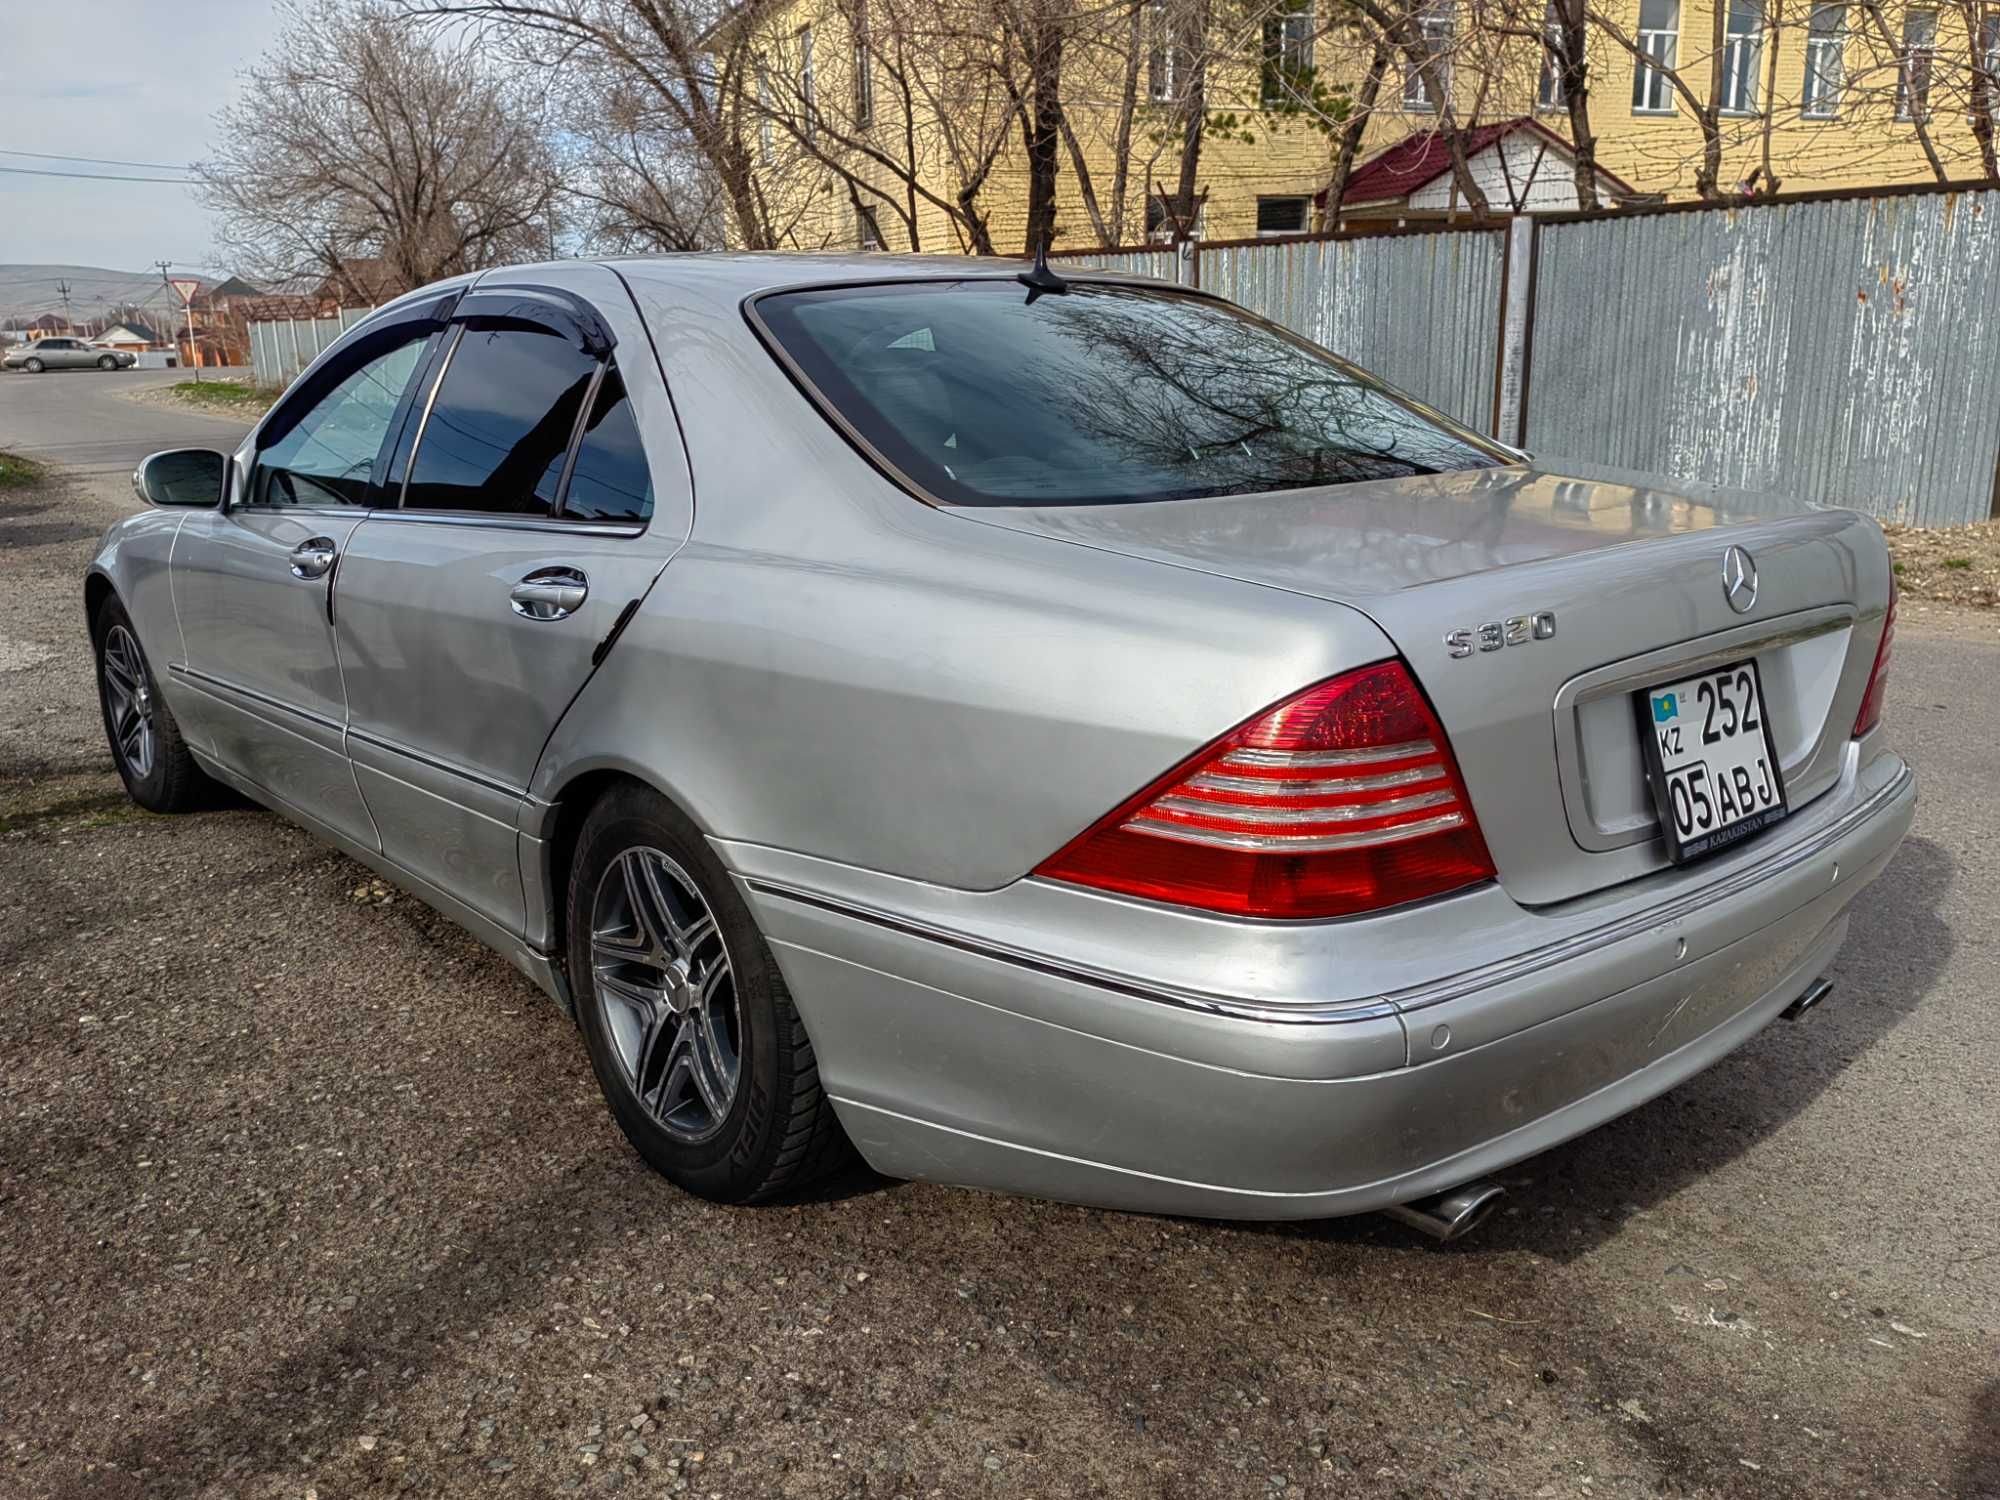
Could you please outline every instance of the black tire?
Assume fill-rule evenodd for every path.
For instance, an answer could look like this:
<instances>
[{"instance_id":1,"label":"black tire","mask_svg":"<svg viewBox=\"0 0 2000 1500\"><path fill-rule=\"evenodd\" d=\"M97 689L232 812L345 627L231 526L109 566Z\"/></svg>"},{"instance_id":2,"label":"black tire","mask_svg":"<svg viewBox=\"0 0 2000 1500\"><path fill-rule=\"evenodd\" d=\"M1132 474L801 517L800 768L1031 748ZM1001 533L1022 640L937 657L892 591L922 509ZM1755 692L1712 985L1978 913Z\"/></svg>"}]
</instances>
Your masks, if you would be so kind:
<instances>
[{"instance_id":1,"label":"black tire","mask_svg":"<svg viewBox=\"0 0 2000 1500\"><path fill-rule=\"evenodd\" d=\"M117 360L111 356L103 356L97 363L100 369L108 371L116 370L118 366Z\"/></svg>"},{"instance_id":2,"label":"black tire","mask_svg":"<svg viewBox=\"0 0 2000 1500\"><path fill-rule=\"evenodd\" d=\"M37 374L42 373L46 367L39 358L30 358L24 361L23 367L26 372Z\"/></svg>"},{"instance_id":3,"label":"black tire","mask_svg":"<svg viewBox=\"0 0 2000 1500\"><path fill-rule=\"evenodd\" d=\"M197 765L156 682L127 612L116 598L107 598L91 620L100 708L114 764L133 802L150 811L166 814L186 812L206 805L216 785ZM114 703L121 691L114 683L114 669L107 665L107 643L113 643L113 656L136 661L136 675L145 692L151 737L150 752L139 765L128 748L121 746L120 723L114 721Z\"/></svg>"},{"instance_id":4,"label":"black tire","mask_svg":"<svg viewBox=\"0 0 2000 1500\"><path fill-rule=\"evenodd\" d=\"M579 837L565 899L568 968L579 1024L598 1080L616 1121L641 1156L657 1171L689 1192L723 1203L755 1203L799 1194L850 1167L855 1155L820 1085L814 1050L773 956L737 890L699 832L675 806L650 789L632 783L609 791L590 812ZM637 1069L622 1056L611 1001L601 992L598 961L604 950L592 942L603 898L617 904L622 882L607 887L606 878L633 851L665 856L674 879L684 878L712 914L732 986L736 1076L728 1107L693 1140L671 1132L639 1093L654 1052L640 1043ZM631 1046L632 1010L619 1012ZM668 1092L667 1078L654 1099Z\"/></svg>"}]
</instances>

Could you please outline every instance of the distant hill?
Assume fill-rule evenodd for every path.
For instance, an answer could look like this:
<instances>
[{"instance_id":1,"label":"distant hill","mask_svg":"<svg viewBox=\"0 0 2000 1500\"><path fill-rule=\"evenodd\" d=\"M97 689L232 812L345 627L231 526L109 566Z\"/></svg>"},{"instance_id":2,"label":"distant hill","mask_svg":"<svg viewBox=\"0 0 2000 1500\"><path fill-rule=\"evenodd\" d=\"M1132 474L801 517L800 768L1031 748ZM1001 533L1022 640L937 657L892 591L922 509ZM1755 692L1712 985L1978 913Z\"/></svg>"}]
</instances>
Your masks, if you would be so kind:
<instances>
[{"instance_id":1,"label":"distant hill","mask_svg":"<svg viewBox=\"0 0 2000 1500\"><path fill-rule=\"evenodd\" d=\"M78 265L34 264L0 264L0 320L19 316L32 317L63 310L58 283L69 283L71 315L78 319L101 317L108 305L138 305L164 320L179 307L178 296L162 282L159 271L137 272ZM208 285L223 278L211 273L176 267L169 273L179 278L194 278Z\"/></svg>"}]
</instances>

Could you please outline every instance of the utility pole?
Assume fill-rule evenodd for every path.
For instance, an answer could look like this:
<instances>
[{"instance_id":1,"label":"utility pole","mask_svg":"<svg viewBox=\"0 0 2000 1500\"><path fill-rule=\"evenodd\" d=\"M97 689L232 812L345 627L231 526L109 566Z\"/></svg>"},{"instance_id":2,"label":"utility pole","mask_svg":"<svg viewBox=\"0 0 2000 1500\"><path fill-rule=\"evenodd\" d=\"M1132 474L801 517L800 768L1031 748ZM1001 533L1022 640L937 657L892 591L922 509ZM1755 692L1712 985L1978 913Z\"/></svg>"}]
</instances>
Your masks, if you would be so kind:
<instances>
[{"instance_id":1,"label":"utility pole","mask_svg":"<svg viewBox=\"0 0 2000 1500\"><path fill-rule=\"evenodd\" d=\"M65 279L57 282L59 295L63 308L63 319L66 333L71 330L71 323L70 300L71 286Z\"/></svg>"}]
</instances>

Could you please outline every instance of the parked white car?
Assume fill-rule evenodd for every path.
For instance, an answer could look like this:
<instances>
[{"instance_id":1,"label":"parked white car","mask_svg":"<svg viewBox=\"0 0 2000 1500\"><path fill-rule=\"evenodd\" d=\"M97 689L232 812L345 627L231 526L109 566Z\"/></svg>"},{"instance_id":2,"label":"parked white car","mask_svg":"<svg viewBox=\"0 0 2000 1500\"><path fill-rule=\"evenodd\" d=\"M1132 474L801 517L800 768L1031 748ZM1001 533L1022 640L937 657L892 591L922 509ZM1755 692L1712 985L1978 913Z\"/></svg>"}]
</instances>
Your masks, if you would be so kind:
<instances>
[{"instance_id":1,"label":"parked white car","mask_svg":"<svg viewBox=\"0 0 2000 1500\"><path fill-rule=\"evenodd\" d=\"M48 337L12 350L0 359L0 367L40 374L46 370L95 368L110 371L130 368L137 363L137 354L71 337Z\"/></svg>"}]
</instances>

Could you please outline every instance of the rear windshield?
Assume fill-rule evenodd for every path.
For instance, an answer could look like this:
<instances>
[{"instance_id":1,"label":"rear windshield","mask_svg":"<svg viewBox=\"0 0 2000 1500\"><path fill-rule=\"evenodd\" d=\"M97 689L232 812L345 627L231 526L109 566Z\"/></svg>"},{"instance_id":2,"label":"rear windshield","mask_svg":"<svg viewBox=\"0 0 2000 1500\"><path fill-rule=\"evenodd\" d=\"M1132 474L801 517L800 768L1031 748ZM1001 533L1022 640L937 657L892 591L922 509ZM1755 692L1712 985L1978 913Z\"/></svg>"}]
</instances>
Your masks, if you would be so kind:
<instances>
[{"instance_id":1,"label":"rear windshield","mask_svg":"<svg viewBox=\"0 0 2000 1500\"><path fill-rule=\"evenodd\" d=\"M1343 361L1224 302L1176 292L1079 281L1067 293L1030 296L1012 279L834 288L767 295L754 304L757 317L798 368L816 395L876 456L921 491L945 503L988 506L1113 504L1250 493L1490 467L1512 461L1507 454Z\"/></svg>"}]
</instances>

